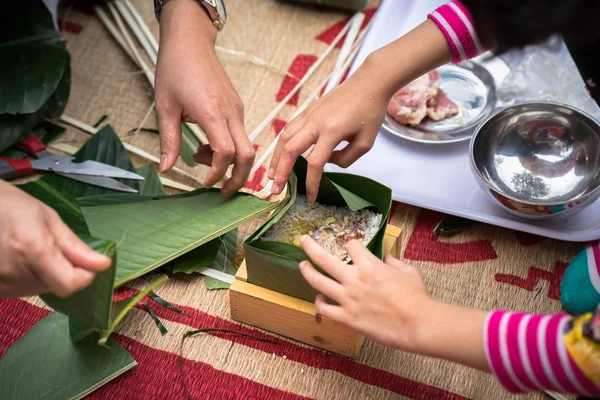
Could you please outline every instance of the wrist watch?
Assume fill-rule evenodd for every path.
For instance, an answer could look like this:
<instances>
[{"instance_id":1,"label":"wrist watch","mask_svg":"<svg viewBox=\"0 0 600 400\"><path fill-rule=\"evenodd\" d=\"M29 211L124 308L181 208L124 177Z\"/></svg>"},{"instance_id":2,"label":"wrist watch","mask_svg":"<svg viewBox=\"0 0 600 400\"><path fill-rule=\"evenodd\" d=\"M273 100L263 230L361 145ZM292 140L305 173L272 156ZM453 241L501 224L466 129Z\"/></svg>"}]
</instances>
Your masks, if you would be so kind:
<instances>
[{"instance_id":1,"label":"wrist watch","mask_svg":"<svg viewBox=\"0 0 600 400\"><path fill-rule=\"evenodd\" d=\"M225 25L227 20L227 16L225 6L223 0L195 0L205 8L209 15L214 25L220 32ZM162 8L164 4L170 0L154 0L154 5L156 18L160 21L160 13Z\"/></svg>"}]
</instances>

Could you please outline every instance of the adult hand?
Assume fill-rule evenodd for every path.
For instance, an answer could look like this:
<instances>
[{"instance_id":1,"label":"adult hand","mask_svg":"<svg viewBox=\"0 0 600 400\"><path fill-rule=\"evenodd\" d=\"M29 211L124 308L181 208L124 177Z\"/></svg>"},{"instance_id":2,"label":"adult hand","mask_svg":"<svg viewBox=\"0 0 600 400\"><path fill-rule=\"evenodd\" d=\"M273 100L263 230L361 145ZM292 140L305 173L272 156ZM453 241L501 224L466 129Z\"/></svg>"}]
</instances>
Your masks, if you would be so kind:
<instances>
[{"instance_id":1,"label":"adult hand","mask_svg":"<svg viewBox=\"0 0 600 400\"><path fill-rule=\"evenodd\" d=\"M50 292L60 297L66 297L88 286L94 278L96 273L110 267L111 259L91 250L66 226L55 211L14 186L0 180L0 256L2 260L0 264L0 298L9 297L17 297L41 294Z\"/></svg>"},{"instance_id":2,"label":"adult hand","mask_svg":"<svg viewBox=\"0 0 600 400\"><path fill-rule=\"evenodd\" d=\"M303 112L289 123L281 134L271 160L268 177L273 180L272 192L277 195L282 191L297 158L307 151L311 146L315 146L308 158L308 167L306 183L307 200L312 202L316 199L323 170L326 163L331 162L343 168L347 168L371 149L384 118L388 103L391 97L390 90L374 84L368 66L364 66L341 85L320 99L314 102ZM337 146L344 141L349 142L342 150L334 151ZM364 64L370 64L369 60Z\"/></svg>"},{"instance_id":3,"label":"adult hand","mask_svg":"<svg viewBox=\"0 0 600 400\"><path fill-rule=\"evenodd\" d=\"M244 128L244 116L243 103L219 61L214 49L217 31L203 6L194 0L169 0L162 9L160 24L160 43L157 67L156 84L156 103L161 143L161 158L160 171L166 171L173 167L179 155L182 137L181 128L182 121L198 124L206 134L210 146L201 146L195 157L196 161L211 167L204 183L206 187L211 187L222 179L230 165L234 164L232 176L223 186L222 193L226 198L241 189L246 182L255 157L255 152Z\"/></svg>"}]
</instances>

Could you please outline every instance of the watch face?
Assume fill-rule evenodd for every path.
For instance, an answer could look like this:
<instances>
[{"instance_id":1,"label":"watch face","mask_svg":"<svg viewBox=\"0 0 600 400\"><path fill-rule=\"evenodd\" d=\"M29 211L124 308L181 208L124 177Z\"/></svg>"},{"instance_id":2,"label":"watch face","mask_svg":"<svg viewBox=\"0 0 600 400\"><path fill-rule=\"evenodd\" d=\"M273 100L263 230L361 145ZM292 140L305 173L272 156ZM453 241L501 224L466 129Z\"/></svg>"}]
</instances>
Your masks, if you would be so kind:
<instances>
[{"instance_id":1,"label":"watch face","mask_svg":"<svg viewBox=\"0 0 600 400\"><path fill-rule=\"evenodd\" d=\"M227 18L227 16L225 6L223 0L214 0L217 11L220 16L223 20L223 22L226 22Z\"/></svg>"}]
</instances>

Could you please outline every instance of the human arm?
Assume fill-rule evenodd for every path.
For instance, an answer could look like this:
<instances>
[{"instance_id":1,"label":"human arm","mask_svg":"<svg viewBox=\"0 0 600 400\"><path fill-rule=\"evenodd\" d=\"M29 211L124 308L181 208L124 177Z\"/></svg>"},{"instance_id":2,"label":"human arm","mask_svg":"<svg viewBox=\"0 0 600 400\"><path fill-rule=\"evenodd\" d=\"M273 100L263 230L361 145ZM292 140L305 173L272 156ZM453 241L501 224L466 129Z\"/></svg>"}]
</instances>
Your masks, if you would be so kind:
<instances>
[{"instance_id":1,"label":"human arm","mask_svg":"<svg viewBox=\"0 0 600 400\"><path fill-rule=\"evenodd\" d=\"M246 182L256 154L244 128L244 115L243 104L233 85L219 61L214 48L217 30L203 7L195 0L170 0L162 7L160 17L160 41L156 79L156 103L161 143L161 171L166 171L173 167L179 155L182 137L181 122L197 123L206 134L210 146L201 146L195 157L196 162L212 166L204 182L205 187L211 187L222 179L230 165L234 164L231 178L223 185L222 194L227 197L241 189Z\"/></svg>"},{"instance_id":2,"label":"human arm","mask_svg":"<svg viewBox=\"0 0 600 400\"><path fill-rule=\"evenodd\" d=\"M496 311L489 313L439 302L431 297L417 268L402 262L388 255L382 262L356 241L349 242L346 249L354 262L351 266L344 264L321 248L310 237L302 237L300 245L314 263L331 277L321 274L308 262L301 262L300 269L307 282L320 293L315 302L318 313L325 318L345 324L372 340L388 347L463 364L484 371L492 371L507 390L517 393L538 390L550 390L587 396L600 394L600 390L582 371L567 352L564 337L565 327L571 317L564 315L534 315ZM324 295L333 300L336 304L327 304Z\"/></svg>"},{"instance_id":3,"label":"human arm","mask_svg":"<svg viewBox=\"0 0 600 400\"><path fill-rule=\"evenodd\" d=\"M471 23L467 26L455 11L456 7L469 22L468 10L451 2L430 15L429 19L402 37L368 56L354 74L337 88L313 103L302 113L288 124L281 134L272 158L268 175L274 181L272 193L279 194L283 188L296 159L311 147L315 145L308 159L309 168L306 181L307 196L310 201L315 200L324 164L330 162L346 168L367 152L372 146L382 124L389 101L398 90L425 73L451 61L459 62L466 58L475 56L482 49ZM343 150L333 151L344 140L349 143Z\"/></svg>"},{"instance_id":4,"label":"human arm","mask_svg":"<svg viewBox=\"0 0 600 400\"><path fill-rule=\"evenodd\" d=\"M47 293L53 293L61 297L65 297L86 287L92 282L96 273L109 267L111 262L108 258L91 250L66 226L55 211L16 187L0 179L0 260L0 298L26 296Z\"/></svg>"}]
</instances>

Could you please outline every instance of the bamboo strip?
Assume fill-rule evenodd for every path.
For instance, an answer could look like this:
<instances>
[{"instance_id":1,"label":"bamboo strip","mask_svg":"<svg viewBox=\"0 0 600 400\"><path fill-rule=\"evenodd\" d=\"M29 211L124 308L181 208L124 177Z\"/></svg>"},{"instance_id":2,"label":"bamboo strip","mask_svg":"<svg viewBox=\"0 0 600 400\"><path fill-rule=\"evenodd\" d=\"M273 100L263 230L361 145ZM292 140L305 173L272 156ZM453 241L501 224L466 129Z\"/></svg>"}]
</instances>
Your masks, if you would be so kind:
<instances>
[{"instance_id":1,"label":"bamboo strip","mask_svg":"<svg viewBox=\"0 0 600 400\"><path fill-rule=\"evenodd\" d=\"M73 118L63 114L60 118L61 121L67 124L75 127L83 131L92 135L96 134L99 130L91 126ZM156 164L160 164L160 159L157 157L145 151L127 143L123 143L124 146L128 151ZM191 179L200 184L203 184L196 177L176 167L173 167L173 171L179 174Z\"/></svg>"},{"instance_id":2,"label":"bamboo strip","mask_svg":"<svg viewBox=\"0 0 600 400\"><path fill-rule=\"evenodd\" d=\"M154 46L150 38L154 37L140 15L130 2L121 0L115 0L115 4L117 8L134 33L137 38L155 67L157 63L158 46Z\"/></svg>"},{"instance_id":3,"label":"bamboo strip","mask_svg":"<svg viewBox=\"0 0 600 400\"><path fill-rule=\"evenodd\" d=\"M115 40L119 43L125 52L129 55L132 60L135 60L135 57L129 48L124 39L107 15L99 6L95 6L94 10L96 14L111 34Z\"/></svg>"},{"instance_id":4,"label":"bamboo strip","mask_svg":"<svg viewBox=\"0 0 600 400\"><path fill-rule=\"evenodd\" d=\"M233 275L230 275L223 272L207 267L205 267L201 269L197 271L197 272L206 276L211 277L229 284L232 284L235 278Z\"/></svg>"},{"instance_id":5,"label":"bamboo strip","mask_svg":"<svg viewBox=\"0 0 600 400\"><path fill-rule=\"evenodd\" d=\"M293 115L291 119L292 120L302 113L319 95L320 90L328 83L337 71L332 71L317 87L302 104ZM255 172L262 166L271 155L275 148L281 135L278 135L256 162L251 170L251 174ZM364 35L356 41L356 44L344 62L339 69L340 71L344 71L348 69L356 56L364 39ZM303 154L307 154L310 150Z\"/></svg>"},{"instance_id":6,"label":"bamboo strip","mask_svg":"<svg viewBox=\"0 0 600 400\"><path fill-rule=\"evenodd\" d=\"M365 18L364 13L357 13L355 19L352 20L351 25L344 41L333 70L333 76L329 81L324 91L324 95L329 92L341 82L344 73L343 66L353 49L354 44L360 32L362 24Z\"/></svg>"},{"instance_id":7,"label":"bamboo strip","mask_svg":"<svg viewBox=\"0 0 600 400\"><path fill-rule=\"evenodd\" d=\"M265 128L279 113L289 101L301 88L318 68L326 58L333 50L342 38L348 31L353 21L357 18L358 14L356 14L344 27L323 53L321 55L292 90L288 94L272 111L256 128L249 136L251 142L253 142L256 138Z\"/></svg>"},{"instance_id":8,"label":"bamboo strip","mask_svg":"<svg viewBox=\"0 0 600 400\"><path fill-rule=\"evenodd\" d=\"M155 75L153 71L151 71L143 60L126 28L122 19L119 13L113 4L109 2L107 4L108 8L116 22L122 36L132 52L135 58L134 60L138 65L144 72L152 88L154 88L155 82Z\"/></svg>"},{"instance_id":9,"label":"bamboo strip","mask_svg":"<svg viewBox=\"0 0 600 400\"><path fill-rule=\"evenodd\" d=\"M165 186L176 189L188 192L195 190L195 189L191 187L169 179L159 176L161 183ZM64 153L70 155L74 155L79 149L74 146L64 143L60 143L56 144L50 144L49 146L50 148Z\"/></svg>"}]
</instances>

